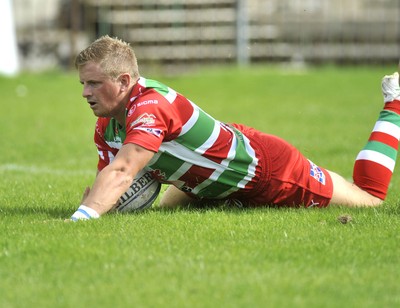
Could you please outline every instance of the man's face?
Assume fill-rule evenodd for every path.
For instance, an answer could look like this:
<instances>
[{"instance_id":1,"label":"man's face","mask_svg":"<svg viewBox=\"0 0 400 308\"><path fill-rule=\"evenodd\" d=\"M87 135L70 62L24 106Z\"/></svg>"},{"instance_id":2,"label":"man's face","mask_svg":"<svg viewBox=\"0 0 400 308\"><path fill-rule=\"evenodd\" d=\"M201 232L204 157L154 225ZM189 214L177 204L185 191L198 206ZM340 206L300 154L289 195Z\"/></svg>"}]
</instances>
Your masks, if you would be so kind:
<instances>
[{"instance_id":1,"label":"man's face","mask_svg":"<svg viewBox=\"0 0 400 308\"><path fill-rule=\"evenodd\" d=\"M94 113L98 117L115 117L119 114L124 111L125 106L121 100L121 84L118 80L112 80L102 72L99 64L93 62L90 62L79 68L79 74L80 82L83 86L82 96L86 99Z\"/></svg>"}]
</instances>

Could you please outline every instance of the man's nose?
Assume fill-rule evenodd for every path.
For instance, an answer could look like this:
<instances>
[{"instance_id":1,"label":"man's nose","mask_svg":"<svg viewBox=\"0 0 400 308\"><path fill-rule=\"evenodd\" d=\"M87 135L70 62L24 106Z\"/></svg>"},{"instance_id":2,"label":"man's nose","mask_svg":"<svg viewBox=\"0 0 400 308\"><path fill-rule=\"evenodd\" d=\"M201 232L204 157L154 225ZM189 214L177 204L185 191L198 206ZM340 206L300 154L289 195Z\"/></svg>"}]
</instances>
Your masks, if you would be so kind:
<instances>
[{"instance_id":1,"label":"man's nose","mask_svg":"<svg viewBox=\"0 0 400 308\"><path fill-rule=\"evenodd\" d=\"M85 99L86 98L91 96L91 91L89 87L84 85L83 88L82 95Z\"/></svg>"}]
</instances>

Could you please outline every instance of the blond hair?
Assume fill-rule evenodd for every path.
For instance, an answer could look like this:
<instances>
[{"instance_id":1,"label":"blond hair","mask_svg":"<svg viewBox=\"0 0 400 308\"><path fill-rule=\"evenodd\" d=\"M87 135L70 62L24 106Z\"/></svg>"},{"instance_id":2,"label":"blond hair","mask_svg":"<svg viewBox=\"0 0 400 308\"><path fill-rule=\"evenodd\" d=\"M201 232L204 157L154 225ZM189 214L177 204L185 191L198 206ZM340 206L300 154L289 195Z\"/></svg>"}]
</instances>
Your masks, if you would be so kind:
<instances>
[{"instance_id":1,"label":"blond hair","mask_svg":"<svg viewBox=\"0 0 400 308\"><path fill-rule=\"evenodd\" d=\"M83 66L89 61L99 64L105 74L112 79L116 79L120 75L124 73L129 73L135 81L139 78L139 71L136 57L133 49L128 43L116 38L112 38L107 35L99 38L92 43L85 49L79 53L75 60L75 67L78 69Z\"/></svg>"}]
</instances>

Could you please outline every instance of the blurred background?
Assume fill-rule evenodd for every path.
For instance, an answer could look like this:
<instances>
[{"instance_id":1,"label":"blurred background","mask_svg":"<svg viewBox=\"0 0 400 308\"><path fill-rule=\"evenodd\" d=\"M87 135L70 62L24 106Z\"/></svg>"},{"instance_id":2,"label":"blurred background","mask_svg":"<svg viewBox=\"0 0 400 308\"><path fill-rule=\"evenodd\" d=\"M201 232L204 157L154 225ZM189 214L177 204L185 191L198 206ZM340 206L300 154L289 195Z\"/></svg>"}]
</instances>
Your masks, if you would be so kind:
<instances>
[{"instance_id":1,"label":"blurred background","mask_svg":"<svg viewBox=\"0 0 400 308\"><path fill-rule=\"evenodd\" d=\"M76 54L93 40L102 35L116 36L130 42L135 49L141 69L172 73L208 65L276 63L283 63L297 66L326 64L343 65L377 65L398 63L400 47L400 0L189 0L0 0L10 3L16 40L18 70L30 70L39 71L58 67L67 70L73 67L73 60ZM0 18L0 24L5 22L5 18Z\"/></svg>"}]
</instances>

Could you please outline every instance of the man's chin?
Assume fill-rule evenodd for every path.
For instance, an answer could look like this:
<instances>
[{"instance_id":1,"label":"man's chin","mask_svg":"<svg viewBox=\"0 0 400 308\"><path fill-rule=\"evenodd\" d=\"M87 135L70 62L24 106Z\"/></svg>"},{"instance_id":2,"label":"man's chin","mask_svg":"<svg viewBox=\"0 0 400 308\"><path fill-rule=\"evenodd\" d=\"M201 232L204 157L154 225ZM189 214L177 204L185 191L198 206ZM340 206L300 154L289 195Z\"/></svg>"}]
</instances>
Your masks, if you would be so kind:
<instances>
[{"instance_id":1,"label":"man's chin","mask_svg":"<svg viewBox=\"0 0 400 308\"><path fill-rule=\"evenodd\" d=\"M95 107L93 108L91 108L93 113L96 117L106 117L106 115L100 110L99 110Z\"/></svg>"}]
</instances>

